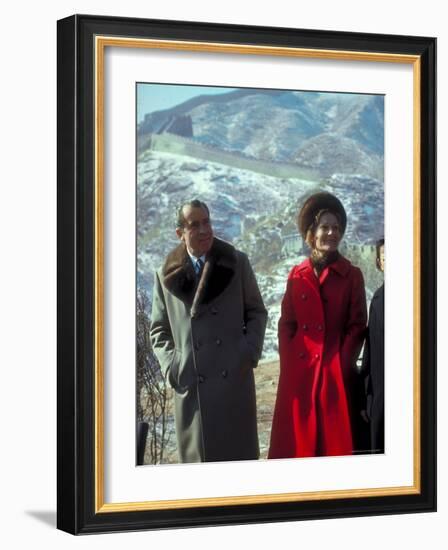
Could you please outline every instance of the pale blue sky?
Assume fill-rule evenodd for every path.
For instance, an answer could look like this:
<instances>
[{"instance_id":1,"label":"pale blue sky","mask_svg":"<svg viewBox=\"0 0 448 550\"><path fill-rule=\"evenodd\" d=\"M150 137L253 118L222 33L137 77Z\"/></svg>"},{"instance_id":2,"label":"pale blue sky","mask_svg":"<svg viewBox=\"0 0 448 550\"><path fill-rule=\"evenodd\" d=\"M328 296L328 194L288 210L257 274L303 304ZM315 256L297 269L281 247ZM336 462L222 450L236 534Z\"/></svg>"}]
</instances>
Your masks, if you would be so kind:
<instances>
[{"instance_id":1,"label":"pale blue sky","mask_svg":"<svg viewBox=\"0 0 448 550\"><path fill-rule=\"evenodd\" d=\"M137 83L137 123L141 122L147 113L171 108L196 96L205 94L212 95L227 93L237 88L228 88L208 86L178 85Z\"/></svg>"}]
</instances>

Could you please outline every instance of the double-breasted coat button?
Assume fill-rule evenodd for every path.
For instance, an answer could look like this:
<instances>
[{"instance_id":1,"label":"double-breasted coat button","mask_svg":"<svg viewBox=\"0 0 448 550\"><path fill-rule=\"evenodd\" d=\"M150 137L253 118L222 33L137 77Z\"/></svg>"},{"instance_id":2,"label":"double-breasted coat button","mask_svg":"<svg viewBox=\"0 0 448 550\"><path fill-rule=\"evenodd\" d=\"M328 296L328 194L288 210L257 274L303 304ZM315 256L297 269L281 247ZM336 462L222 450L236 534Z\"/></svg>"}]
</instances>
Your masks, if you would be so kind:
<instances>
[{"instance_id":1,"label":"double-breasted coat button","mask_svg":"<svg viewBox=\"0 0 448 550\"><path fill-rule=\"evenodd\" d=\"M317 327L318 331L322 331L323 330L323 326L319 324Z\"/></svg>"},{"instance_id":2,"label":"double-breasted coat button","mask_svg":"<svg viewBox=\"0 0 448 550\"><path fill-rule=\"evenodd\" d=\"M302 328L303 328L304 331L307 331L308 329L308 325L306 324L304 324Z\"/></svg>"},{"instance_id":3,"label":"double-breasted coat button","mask_svg":"<svg viewBox=\"0 0 448 550\"><path fill-rule=\"evenodd\" d=\"M216 341L216 345L219 345L217 346L221 345L222 341L220 338L217 338Z\"/></svg>"},{"instance_id":4,"label":"double-breasted coat button","mask_svg":"<svg viewBox=\"0 0 448 550\"><path fill-rule=\"evenodd\" d=\"M211 313L214 315L218 314L218 310L217 307L213 306L211 309Z\"/></svg>"},{"instance_id":5,"label":"double-breasted coat button","mask_svg":"<svg viewBox=\"0 0 448 550\"><path fill-rule=\"evenodd\" d=\"M317 352L315 355L316 360L317 358L318 360L320 356Z\"/></svg>"},{"instance_id":6,"label":"double-breasted coat button","mask_svg":"<svg viewBox=\"0 0 448 550\"><path fill-rule=\"evenodd\" d=\"M223 378L226 378L228 373L226 369L221 372Z\"/></svg>"},{"instance_id":7,"label":"double-breasted coat button","mask_svg":"<svg viewBox=\"0 0 448 550\"><path fill-rule=\"evenodd\" d=\"M204 383L205 381L205 377L203 375L199 374L198 377L198 382L200 383Z\"/></svg>"},{"instance_id":8,"label":"double-breasted coat button","mask_svg":"<svg viewBox=\"0 0 448 550\"><path fill-rule=\"evenodd\" d=\"M307 296L304 292L301 296L302 300L306 300L307 298Z\"/></svg>"},{"instance_id":9,"label":"double-breasted coat button","mask_svg":"<svg viewBox=\"0 0 448 550\"><path fill-rule=\"evenodd\" d=\"M304 352L300 352L299 354L299 358L303 359L305 357L305 353Z\"/></svg>"}]
</instances>

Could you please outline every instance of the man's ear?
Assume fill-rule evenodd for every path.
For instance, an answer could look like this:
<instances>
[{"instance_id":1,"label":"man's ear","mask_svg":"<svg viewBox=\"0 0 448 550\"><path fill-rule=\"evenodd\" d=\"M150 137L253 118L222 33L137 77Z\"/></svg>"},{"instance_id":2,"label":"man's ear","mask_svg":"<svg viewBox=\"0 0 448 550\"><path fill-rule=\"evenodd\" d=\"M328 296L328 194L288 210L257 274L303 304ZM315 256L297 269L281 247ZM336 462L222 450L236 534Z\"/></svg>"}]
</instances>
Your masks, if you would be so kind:
<instances>
[{"instance_id":1,"label":"man's ear","mask_svg":"<svg viewBox=\"0 0 448 550\"><path fill-rule=\"evenodd\" d=\"M181 240L184 240L184 233L183 228L176 228L176 233L177 237Z\"/></svg>"}]
</instances>

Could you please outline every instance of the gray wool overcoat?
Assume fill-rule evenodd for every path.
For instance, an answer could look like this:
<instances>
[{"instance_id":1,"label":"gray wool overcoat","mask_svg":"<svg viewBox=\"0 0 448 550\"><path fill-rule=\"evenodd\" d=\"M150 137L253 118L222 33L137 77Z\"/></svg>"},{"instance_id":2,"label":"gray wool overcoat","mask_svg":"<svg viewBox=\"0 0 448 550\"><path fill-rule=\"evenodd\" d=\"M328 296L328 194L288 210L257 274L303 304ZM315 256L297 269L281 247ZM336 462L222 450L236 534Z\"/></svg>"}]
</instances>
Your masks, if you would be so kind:
<instances>
[{"instance_id":1,"label":"gray wool overcoat","mask_svg":"<svg viewBox=\"0 0 448 550\"><path fill-rule=\"evenodd\" d=\"M253 371L262 351L267 315L256 280L247 256L226 242L215 238L206 259L199 282L183 242L170 253L161 269L156 272L155 277L150 335L153 349L174 390L175 419L179 458L181 462L198 462L257 459L259 455L254 375Z\"/></svg>"}]
</instances>

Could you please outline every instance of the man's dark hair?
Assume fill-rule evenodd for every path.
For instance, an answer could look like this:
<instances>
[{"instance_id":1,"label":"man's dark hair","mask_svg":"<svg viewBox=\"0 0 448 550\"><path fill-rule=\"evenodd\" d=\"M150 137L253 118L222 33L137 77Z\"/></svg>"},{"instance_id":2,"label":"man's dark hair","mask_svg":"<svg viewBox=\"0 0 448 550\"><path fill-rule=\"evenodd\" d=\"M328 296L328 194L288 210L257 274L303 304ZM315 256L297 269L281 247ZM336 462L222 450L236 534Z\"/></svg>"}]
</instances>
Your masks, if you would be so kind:
<instances>
[{"instance_id":1,"label":"man's dark hair","mask_svg":"<svg viewBox=\"0 0 448 550\"><path fill-rule=\"evenodd\" d=\"M376 248L376 258L379 262L380 256L380 250L382 246L384 246L385 241L384 238L380 238L382 239L377 240L375 244Z\"/></svg>"},{"instance_id":2,"label":"man's dark hair","mask_svg":"<svg viewBox=\"0 0 448 550\"><path fill-rule=\"evenodd\" d=\"M210 212L206 203L197 199L192 199L194 200L185 201L178 207L176 217L176 228L183 228L185 224L185 220L183 212L184 206L188 206L196 208L204 208L210 216Z\"/></svg>"},{"instance_id":3,"label":"man's dark hair","mask_svg":"<svg viewBox=\"0 0 448 550\"><path fill-rule=\"evenodd\" d=\"M384 246L385 241L384 238L380 238L382 239L377 240L375 244L376 248L376 266L378 270L383 271L382 267L381 269L380 256L380 250L382 246Z\"/></svg>"}]
</instances>

